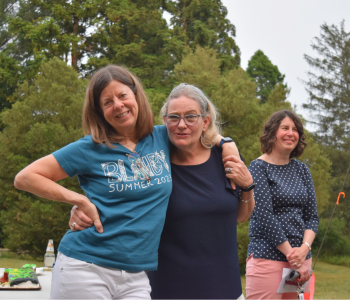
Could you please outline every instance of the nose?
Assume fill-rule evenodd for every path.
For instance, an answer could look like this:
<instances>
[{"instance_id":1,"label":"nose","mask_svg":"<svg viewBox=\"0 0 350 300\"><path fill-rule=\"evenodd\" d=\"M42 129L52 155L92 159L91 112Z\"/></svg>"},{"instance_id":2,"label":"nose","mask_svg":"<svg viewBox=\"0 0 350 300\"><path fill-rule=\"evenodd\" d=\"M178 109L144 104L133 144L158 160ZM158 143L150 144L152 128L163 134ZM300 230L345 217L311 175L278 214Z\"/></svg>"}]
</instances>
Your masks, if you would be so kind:
<instances>
[{"instance_id":1,"label":"nose","mask_svg":"<svg viewBox=\"0 0 350 300\"><path fill-rule=\"evenodd\" d=\"M292 134L293 136L293 129L289 129L287 133L287 134L291 136Z\"/></svg>"},{"instance_id":2,"label":"nose","mask_svg":"<svg viewBox=\"0 0 350 300\"><path fill-rule=\"evenodd\" d=\"M181 118L178 124L178 127L183 128L187 128L187 126L184 120L184 118Z\"/></svg>"},{"instance_id":3,"label":"nose","mask_svg":"<svg viewBox=\"0 0 350 300\"><path fill-rule=\"evenodd\" d=\"M121 109L124 105L125 104L116 97L114 97L113 100L113 107L116 111L117 110Z\"/></svg>"}]
</instances>

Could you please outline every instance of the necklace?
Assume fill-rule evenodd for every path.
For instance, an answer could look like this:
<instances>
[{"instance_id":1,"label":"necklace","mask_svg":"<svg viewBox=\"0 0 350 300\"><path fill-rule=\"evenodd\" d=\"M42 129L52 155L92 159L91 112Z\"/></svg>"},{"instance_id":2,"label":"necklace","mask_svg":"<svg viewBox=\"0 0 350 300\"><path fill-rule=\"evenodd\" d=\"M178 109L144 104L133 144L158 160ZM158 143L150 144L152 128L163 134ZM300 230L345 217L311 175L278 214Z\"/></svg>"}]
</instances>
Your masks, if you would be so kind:
<instances>
[{"instance_id":1,"label":"necklace","mask_svg":"<svg viewBox=\"0 0 350 300\"><path fill-rule=\"evenodd\" d=\"M128 149L132 152L133 152L136 147L136 144L138 143L135 143L131 141L129 141L133 144L129 144L129 143L124 141L120 141L119 143L124 146L124 147Z\"/></svg>"}]
</instances>

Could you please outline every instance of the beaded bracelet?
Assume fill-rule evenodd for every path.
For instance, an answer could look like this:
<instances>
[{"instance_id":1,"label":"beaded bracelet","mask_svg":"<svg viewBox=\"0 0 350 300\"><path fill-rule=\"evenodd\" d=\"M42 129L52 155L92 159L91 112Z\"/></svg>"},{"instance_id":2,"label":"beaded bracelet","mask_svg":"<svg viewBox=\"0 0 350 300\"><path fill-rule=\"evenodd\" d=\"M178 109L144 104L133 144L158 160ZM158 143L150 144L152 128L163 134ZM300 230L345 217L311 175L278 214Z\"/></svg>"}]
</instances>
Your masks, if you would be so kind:
<instances>
[{"instance_id":1,"label":"beaded bracelet","mask_svg":"<svg viewBox=\"0 0 350 300\"><path fill-rule=\"evenodd\" d=\"M254 191L252 195L249 199L246 200L242 199L241 193L240 191L239 196L240 200L245 203L246 203L253 199L254 197Z\"/></svg>"}]
</instances>

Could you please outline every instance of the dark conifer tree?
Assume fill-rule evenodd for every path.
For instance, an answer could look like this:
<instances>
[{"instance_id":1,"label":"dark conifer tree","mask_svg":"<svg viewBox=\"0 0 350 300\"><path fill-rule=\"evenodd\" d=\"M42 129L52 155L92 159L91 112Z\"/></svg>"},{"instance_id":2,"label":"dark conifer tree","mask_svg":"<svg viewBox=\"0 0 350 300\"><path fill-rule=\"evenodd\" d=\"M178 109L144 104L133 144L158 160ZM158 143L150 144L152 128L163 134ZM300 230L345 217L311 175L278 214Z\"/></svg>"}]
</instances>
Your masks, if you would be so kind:
<instances>
[{"instance_id":1,"label":"dark conifer tree","mask_svg":"<svg viewBox=\"0 0 350 300\"><path fill-rule=\"evenodd\" d=\"M275 88L276 84L281 83L286 91L287 89L287 85L283 83L285 76L281 74L277 66L272 64L269 58L261 50L257 50L248 63L248 67L246 71L256 84L256 93L262 104L267 101L271 91Z\"/></svg>"}]
</instances>

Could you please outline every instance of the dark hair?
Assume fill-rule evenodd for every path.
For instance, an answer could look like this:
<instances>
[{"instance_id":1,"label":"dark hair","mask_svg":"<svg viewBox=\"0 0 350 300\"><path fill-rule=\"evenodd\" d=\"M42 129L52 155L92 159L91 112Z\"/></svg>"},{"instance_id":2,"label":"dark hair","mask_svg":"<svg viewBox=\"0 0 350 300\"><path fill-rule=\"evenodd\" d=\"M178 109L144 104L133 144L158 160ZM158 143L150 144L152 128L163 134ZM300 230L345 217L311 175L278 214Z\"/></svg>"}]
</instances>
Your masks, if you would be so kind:
<instances>
[{"instance_id":1,"label":"dark hair","mask_svg":"<svg viewBox=\"0 0 350 300\"><path fill-rule=\"evenodd\" d=\"M112 147L111 143L119 142L123 139L110 124L105 119L100 104L100 96L103 90L111 81L116 80L128 86L134 92L138 108L138 113L135 131L137 140L144 138L153 132L154 118L144 91L141 84L135 76L130 71L123 67L115 65L108 65L95 73L91 79L86 91L86 93L83 110L83 130L85 135L91 134L94 142Z\"/></svg>"},{"instance_id":2,"label":"dark hair","mask_svg":"<svg viewBox=\"0 0 350 300\"><path fill-rule=\"evenodd\" d=\"M261 147L261 151L264 153L270 154L273 148L273 146L276 140L276 133L279 127L281 122L284 118L289 117L294 123L298 131L299 136L299 140L296 146L290 154L290 158L297 157L301 156L307 144L305 141L305 136L302 123L300 119L293 111L285 110L281 110L272 114L265 124L264 127L263 132L260 138Z\"/></svg>"}]
</instances>

